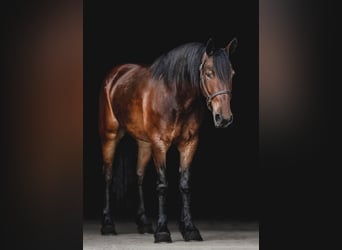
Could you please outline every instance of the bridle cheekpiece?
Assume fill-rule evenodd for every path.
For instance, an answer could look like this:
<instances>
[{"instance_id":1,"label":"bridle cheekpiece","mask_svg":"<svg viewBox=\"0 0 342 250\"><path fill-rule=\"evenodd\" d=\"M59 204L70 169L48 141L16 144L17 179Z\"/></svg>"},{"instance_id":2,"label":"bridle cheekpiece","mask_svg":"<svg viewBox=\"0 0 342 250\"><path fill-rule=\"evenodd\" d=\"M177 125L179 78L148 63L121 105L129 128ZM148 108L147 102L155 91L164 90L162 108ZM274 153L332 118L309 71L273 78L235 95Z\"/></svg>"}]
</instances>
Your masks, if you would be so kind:
<instances>
[{"instance_id":1,"label":"bridle cheekpiece","mask_svg":"<svg viewBox=\"0 0 342 250\"><path fill-rule=\"evenodd\" d=\"M200 73L200 82L201 86L205 93L206 103L209 110L212 111L211 103L212 101L216 96L226 94L231 95L231 91L229 90L221 90L212 94L210 94L205 84L203 68L204 63L205 65L205 60L203 60L203 61L200 65L199 69Z\"/></svg>"}]
</instances>

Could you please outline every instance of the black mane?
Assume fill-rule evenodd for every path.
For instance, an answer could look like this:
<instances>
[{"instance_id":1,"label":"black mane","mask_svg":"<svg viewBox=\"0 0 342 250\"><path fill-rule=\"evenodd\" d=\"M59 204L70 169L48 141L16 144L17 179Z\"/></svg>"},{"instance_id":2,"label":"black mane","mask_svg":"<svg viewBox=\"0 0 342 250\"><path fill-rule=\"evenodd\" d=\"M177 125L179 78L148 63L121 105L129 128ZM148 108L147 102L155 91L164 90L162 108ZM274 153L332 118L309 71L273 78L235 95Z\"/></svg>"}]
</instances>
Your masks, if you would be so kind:
<instances>
[{"instance_id":1,"label":"black mane","mask_svg":"<svg viewBox=\"0 0 342 250\"><path fill-rule=\"evenodd\" d=\"M203 55L206 49L204 44L198 43L187 43L176 48L164 54L155 60L151 66L152 79L162 79L167 84L171 84L175 83L178 87L190 86L199 89L200 79L200 74L199 69ZM213 54L214 58L214 68L219 79L226 82L228 80L230 69L230 64L228 56L224 49L216 49Z\"/></svg>"}]
</instances>

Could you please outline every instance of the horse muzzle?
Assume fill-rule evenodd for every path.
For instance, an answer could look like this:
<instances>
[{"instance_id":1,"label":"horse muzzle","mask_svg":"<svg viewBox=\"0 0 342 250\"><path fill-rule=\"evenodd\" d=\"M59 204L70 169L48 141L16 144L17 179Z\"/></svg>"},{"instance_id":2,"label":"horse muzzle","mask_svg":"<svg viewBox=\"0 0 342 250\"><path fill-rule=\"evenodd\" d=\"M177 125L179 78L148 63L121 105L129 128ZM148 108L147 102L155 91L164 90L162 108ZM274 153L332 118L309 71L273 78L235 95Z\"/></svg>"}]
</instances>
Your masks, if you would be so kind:
<instances>
[{"instance_id":1,"label":"horse muzzle","mask_svg":"<svg viewBox=\"0 0 342 250\"><path fill-rule=\"evenodd\" d=\"M225 128L229 126L233 121L233 115L231 115L228 119L224 118L222 118L224 117L220 114L217 113L213 115L214 117L214 124L216 128Z\"/></svg>"}]
</instances>

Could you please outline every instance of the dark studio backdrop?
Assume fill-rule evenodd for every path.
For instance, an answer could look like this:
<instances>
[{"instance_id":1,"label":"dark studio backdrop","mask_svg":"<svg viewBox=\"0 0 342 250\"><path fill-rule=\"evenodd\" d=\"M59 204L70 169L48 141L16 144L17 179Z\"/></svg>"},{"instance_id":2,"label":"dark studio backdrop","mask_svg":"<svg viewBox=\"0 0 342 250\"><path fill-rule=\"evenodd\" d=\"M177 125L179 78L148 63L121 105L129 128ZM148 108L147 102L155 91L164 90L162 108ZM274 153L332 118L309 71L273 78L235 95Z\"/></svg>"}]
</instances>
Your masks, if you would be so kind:
<instances>
[{"instance_id":1,"label":"dark studio backdrop","mask_svg":"<svg viewBox=\"0 0 342 250\"><path fill-rule=\"evenodd\" d=\"M99 219L102 213L104 193L104 181L102 170L100 143L98 133L98 96L99 88L107 72L117 64L130 63L151 64L157 57L179 45L189 42L205 42L211 37L217 47L225 47L234 36L239 40L237 50L231 56L231 61L236 72L233 82L233 96L231 104L235 122L226 129L214 129L211 114L208 110L200 132L200 142L191 169L192 207L194 219L258 220L258 185L259 181L258 146L258 1L228 1L223 7L220 2L193 3L162 1L151 4L147 2L132 3L127 1L118 5L117 1L84 1L84 68L83 105L84 110L83 139L84 150L83 171L83 211L84 219ZM114 218L134 219L137 205L137 188L135 176L136 144L128 135L121 142L117 150L117 160L114 164L113 173L117 174L118 164L129 164L125 170L128 177L125 180L128 184L125 196L116 201ZM169 218L178 218L180 211L180 198L178 190L178 152L172 147L167 156L167 177L169 185L167 201ZM157 198L155 189L156 175L152 161L147 167L146 176L144 181L145 203L148 215L155 219L157 212Z\"/></svg>"}]
</instances>

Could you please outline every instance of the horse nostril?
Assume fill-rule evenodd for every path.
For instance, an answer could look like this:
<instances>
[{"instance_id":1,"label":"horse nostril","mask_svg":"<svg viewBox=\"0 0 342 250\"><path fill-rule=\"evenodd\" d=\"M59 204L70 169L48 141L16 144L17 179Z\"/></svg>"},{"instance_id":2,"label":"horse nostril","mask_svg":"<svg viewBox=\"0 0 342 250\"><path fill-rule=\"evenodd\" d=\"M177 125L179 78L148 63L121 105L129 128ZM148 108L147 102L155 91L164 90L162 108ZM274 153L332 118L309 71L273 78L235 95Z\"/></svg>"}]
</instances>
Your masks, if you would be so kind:
<instances>
[{"instance_id":1,"label":"horse nostril","mask_svg":"<svg viewBox=\"0 0 342 250\"><path fill-rule=\"evenodd\" d=\"M222 118L220 114L215 114L215 122L219 123L220 121L221 123Z\"/></svg>"},{"instance_id":2,"label":"horse nostril","mask_svg":"<svg viewBox=\"0 0 342 250\"><path fill-rule=\"evenodd\" d=\"M221 123L223 127L227 127L229 125L233 122L233 116L232 115L227 119L222 119L222 122Z\"/></svg>"}]
</instances>

